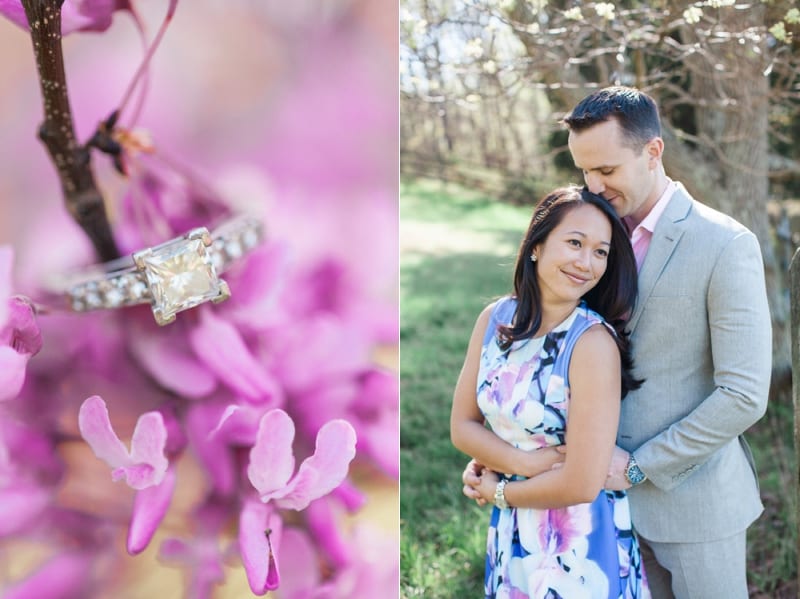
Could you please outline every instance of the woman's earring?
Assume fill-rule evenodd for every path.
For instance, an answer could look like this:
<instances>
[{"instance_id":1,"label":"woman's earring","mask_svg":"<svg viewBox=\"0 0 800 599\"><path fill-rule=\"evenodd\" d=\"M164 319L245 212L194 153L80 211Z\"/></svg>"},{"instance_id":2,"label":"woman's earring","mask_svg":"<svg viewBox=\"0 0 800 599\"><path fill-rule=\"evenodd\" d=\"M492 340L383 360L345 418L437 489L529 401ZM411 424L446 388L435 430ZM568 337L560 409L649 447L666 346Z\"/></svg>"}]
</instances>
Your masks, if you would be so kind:
<instances>
[{"instance_id":1,"label":"woman's earring","mask_svg":"<svg viewBox=\"0 0 800 599\"><path fill-rule=\"evenodd\" d=\"M534 254L533 253L530 257L531 261L535 263L537 260L537 256Z\"/></svg>"}]
</instances>

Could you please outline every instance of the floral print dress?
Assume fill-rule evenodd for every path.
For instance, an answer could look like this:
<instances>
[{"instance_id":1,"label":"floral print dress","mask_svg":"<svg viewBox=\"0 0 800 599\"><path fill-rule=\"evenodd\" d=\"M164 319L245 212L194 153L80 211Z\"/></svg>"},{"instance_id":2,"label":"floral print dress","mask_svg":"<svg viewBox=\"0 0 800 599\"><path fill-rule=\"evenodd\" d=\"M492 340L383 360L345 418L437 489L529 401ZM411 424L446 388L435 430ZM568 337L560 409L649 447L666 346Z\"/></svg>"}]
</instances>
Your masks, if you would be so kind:
<instances>
[{"instance_id":1,"label":"floral print dress","mask_svg":"<svg viewBox=\"0 0 800 599\"><path fill-rule=\"evenodd\" d=\"M488 532L484 597L500 599L646 599L650 597L641 563L638 544L632 530L627 497L624 492L601 491L593 502L564 508L548 509L519 508L493 509ZM497 325L510 323L514 315L517 300L506 298L497 302L484 338L477 387L478 405L495 433L516 447L528 450L565 443L569 395L568 366L574 345L583 332L604 319L583 304L579 305L568 318L547 335L514 343L509 350L503 351L497 343Z\"/></svg>"}]
</instances>

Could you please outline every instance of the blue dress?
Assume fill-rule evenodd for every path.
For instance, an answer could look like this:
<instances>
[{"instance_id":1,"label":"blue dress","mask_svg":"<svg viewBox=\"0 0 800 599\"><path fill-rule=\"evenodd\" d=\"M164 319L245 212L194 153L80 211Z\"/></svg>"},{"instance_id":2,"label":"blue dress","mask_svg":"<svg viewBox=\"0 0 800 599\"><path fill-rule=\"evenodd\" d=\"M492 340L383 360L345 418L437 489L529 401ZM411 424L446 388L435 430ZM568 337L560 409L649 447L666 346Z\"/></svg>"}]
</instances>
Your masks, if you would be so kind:
<instances>
[{"instance_id":1,"label":"blue dress","mask_svg":"<svg viewBox=\"0 0 800 599\"><path fill-rule=\"evenodd\" d=\"M485 597L496 599L650 599L641 563L638 543L632 530L626 493L602 490L593 502L555 509L493 508L488 534L485 579ZM497 302L483 341L477 388L478 405L494 432L515 447L525 450L564 444L569 400L568 368L571 354L580 335L592 326L606 321L581 303L560 326L544 336L514 343L508 351L501 350L497 342L497 325L511 323L517 300L506 298Z\"/></svg>"}]
</instances>

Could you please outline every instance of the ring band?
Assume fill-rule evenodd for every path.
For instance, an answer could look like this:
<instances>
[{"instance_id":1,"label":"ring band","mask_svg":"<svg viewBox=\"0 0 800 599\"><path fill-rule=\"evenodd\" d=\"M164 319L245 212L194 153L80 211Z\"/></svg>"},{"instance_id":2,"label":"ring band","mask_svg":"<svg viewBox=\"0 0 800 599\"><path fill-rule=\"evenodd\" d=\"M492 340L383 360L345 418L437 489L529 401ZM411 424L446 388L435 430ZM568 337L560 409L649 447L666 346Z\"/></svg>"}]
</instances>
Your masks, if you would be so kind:
<instances>
[{"instance_id":1,"label":"ring band","mask_svg":"<svg viewBox=\"0 0 800 599\"><path fill-rule=\"evenodd\" d=\"M222 224L211 233L204 227L194 229L181 236L156 246L138 251L129 256L92 267L71 277L68 284L61 286L69 308L77 313L100 309L112 309L149 303L157 323L162 326L173 322L177 313L209 301L217 303L230 297L229 285L217 276L226 270L239 258L253 250L263 240L263 225L252 217L238 217Z\"/></svg>"}]
</instances>

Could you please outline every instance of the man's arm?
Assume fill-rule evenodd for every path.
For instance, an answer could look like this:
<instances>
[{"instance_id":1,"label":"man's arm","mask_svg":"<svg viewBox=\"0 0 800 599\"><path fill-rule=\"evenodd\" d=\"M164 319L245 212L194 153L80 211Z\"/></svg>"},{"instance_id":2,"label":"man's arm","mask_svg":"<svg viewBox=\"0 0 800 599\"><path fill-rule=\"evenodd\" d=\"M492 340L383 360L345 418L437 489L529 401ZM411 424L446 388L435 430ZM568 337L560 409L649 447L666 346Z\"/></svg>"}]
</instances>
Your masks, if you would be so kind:
<instances>
[{"instance_id":1,"label":"man's arm","mask_svg":"<svg viewBox=\"0 0 800 599\"><path fill-rule=\"evenodd\" d=\"M771 321L767 299L762 259L757 239L751 232L743 232L731 240L718 258L711 277L707 299L708 322L714 368L714 391L689 414L658 435L643 444L633 452L641 469L656 486L664 490L670 490L679 484L716 451L737 437L763 416L766 409L771 371ZM617 452L611 478L620 481L620 466L627 461Z\"/></svg>"}]
</instances>

